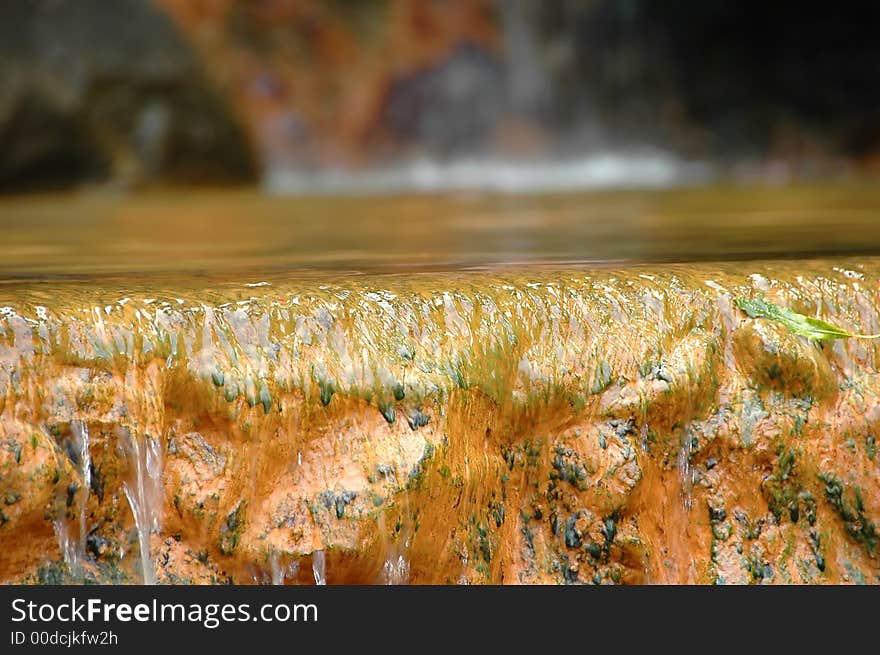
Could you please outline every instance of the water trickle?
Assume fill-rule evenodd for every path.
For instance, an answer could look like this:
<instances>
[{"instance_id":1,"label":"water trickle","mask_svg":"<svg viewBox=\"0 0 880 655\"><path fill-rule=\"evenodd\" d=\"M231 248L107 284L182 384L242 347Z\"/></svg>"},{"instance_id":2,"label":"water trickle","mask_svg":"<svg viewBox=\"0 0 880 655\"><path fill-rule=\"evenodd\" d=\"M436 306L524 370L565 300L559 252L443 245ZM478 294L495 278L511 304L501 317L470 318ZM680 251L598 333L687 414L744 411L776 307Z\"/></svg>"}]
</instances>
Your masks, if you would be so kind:
<instances>
[{"instance_id":1,"label":"water trickle","mask_svg":"<svg viewBox=\"0 0 880 655\"><path fill-rule=\"evenodd\" d=\"M326 585L326 560L324 550L316 550L313 554L312 568L316 586L317 585Z\"/></svg>"},{"instance_id":2,"label":"water trickle","mask_svg":"<svg viewBox=\"0 0 880 655\"><path fill-rule=\"evenodd\" d=\"M250 571L250 576L251 582L255 585L266 585L271 583L271 574L267 574L266 571L261 568L253 567Z\"/></svg>"},{"instance_id":3,"label":"water trickle","mask_svg":"<svg viewBox=\"0 0 880 655\"><path fill-rule=\"evenodd\" d=\"M397 528L389 539L389 533L386 527L385 512L381 513L378 518L379 533L382 537L383 545L385 552L385 559L379 581L386 585L405 585L409 583L410 571L410 564L407 554L411 544L413 529L412 513L410 505L409 491L405 486L402 495L402 510L397 519ZM391 473L397 483L396 472Z\"/></svg>"},{"instance_id":4,"label":"water trickle","mask_svg":"<svg viewBox=\"0 0 880 655\"><path fill-rule=\"evenodd\" d=\"M408 559L402 554L398 554L396 557L389 555L385 561L382 574L383 583L387 585L406 585L409 581L410 567Z\"/></svg>"},{"instance_id":5,"label":"water trickle","mask_svg":"<svg viewBox=\"0 0 880 655\"><path fill-rule=\"evenodd\" d=\"M677 466L680 478L680 490L682 502L686 512L691 509L693 502L693 481L694 473L690 461L690 453L692 445L692 438L689 432L686 431L682 438L678 456Z\"/></svg>"},{"instance_id":6,"label":"water trickle","mask_svg":"<svg viewBox=\"0 0 880 655\"><path fill-rule=\"evenodd\" d=\"M91 484L91 461L90 456L89 433L87 425L80 421L76 420L71 422L71 428L75 444L79 452L81 478L82 482L82 493L80 497L78 556L80 563L86 559L86 547L88 534L87 525L87 509Z\"/></svg>"},{"instance_id":7,"label":"water trickle","mask_svg":"<svg viewBox=\"0 0 880 655\"><path fill-rule=\"evenodd\" d=\"M462 570L460 575L456 583L458 585L470 585L470 580L467 574L467 557L463 555L462 560Z\"/></svg>"},{"instance_id":8,"label":"water trickle","mask_svg":"<svg viewBox=\"0 0 880 655\"><path fill-rule=\"evenodd\" d=\"M134 437L126 428L120 431L120 440L124 450L135 473L134 481L128 480L123 483L123 488L135 519L138 536L143 583L149 585L156 584L156 574L150 551L150 535L160 530L162 503L162 453L160 440L146 436L140 440Z\"/></svg>"},{"instance_id":9,"label":"water trickle","mask_svg":"<svg viewBox=\"0 0 880 655\"><path fill-rule=\"evenodd\" d=\"M63 519L56 519L53 524L54 530L61 554L66 565L72 577L77 578L82 577L82 563L76 543L69 533L67 521Z\"/></svg>"},{"instance_id":10,"label":"water trickle","mask_svg":"<svg viewBox=\"0 0 880 655\"><path fill-rule=\"evenodd\" d=\"M271 575L271 583L274 585L283 585L285 578L285 570L281 567L278 553L274 550L270 555L269 560Z\"/></svg>"},{"instance_id":11,"label":"water trickle","mask_svg":"<svg viewBox=\"0 0 880 655\"><path fill-rule=\"evenodd\" d=\"M295 579L299 569L299 562L295 560L285 565L281 563L280 555L274 550L270 555L269 560L271 576L271 585L284 585L288 578ZM316 583L317 581L317 573L316 575Z\"/></svg>"}]
</instances>

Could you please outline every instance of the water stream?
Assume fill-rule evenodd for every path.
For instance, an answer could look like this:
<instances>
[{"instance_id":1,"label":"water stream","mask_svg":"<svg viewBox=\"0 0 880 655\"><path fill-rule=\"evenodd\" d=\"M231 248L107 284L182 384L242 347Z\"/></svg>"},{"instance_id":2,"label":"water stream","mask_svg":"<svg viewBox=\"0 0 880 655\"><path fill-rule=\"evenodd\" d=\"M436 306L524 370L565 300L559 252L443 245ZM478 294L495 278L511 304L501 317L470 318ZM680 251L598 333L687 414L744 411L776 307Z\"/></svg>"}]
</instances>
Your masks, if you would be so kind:
<instances>
[{"instance_id":1,"label":"water stream","mask_svg":"<svg viewBox=\"0 0 880 655\"><path fill-rule=\"evenodd\" d=\"M295 580L299 570L299 563L296 559L286 563L284 563L281 556L278 552L273 550L269 557L270 571L270 579L272 585L284 585L288 579Z\"/></svg>"},{"instance_id":2,"label":"water stream","mask_svg":"<svg viewBox=\"0 0 880 655\"><path fill-rule=\"evenodd\" d=\"M681 501L687 513L691 510L693 503L693 489L694 473L690 462L691 446L692 438L687 429L682 436L677 459L677 469L679 473ZM686 528L686 524L682 527Z\"/></svg>"},{"instance_id":3,"label":"water stream","mask_svg":"<svg viewBox=\"0 0 880 655\"><path fill-rule=\"evenodd\" d=\"M137 531L143 584L151 585L156 583L155 568L150 549L150 535L159 531L161 523L163 495L162 478L162 450L159 440L147 436L142 439L134 437L130 430L124 428L119 431L121 444L134 473L134 480L126 480L123 484L123 489L134 517Z\"/></svg>"},{"instance_id":4,"label":"water stream","mask_svg":"<svg viewBox=\"0 0 880 655\"><path fill-rule=\"evenodd\" d=\"M690 420L708 419L706 407L730 404L768 369L766 349L741 353L747 320L728 298L733 293L765 293L861 331L875 331L878 258L839 255L880 248L872 191L795 190L748 199L731 190L585 196L501 198L287 199L244 194L175 198L173 212L150 195L125 201L81 199L82 235L96 240L92 259L80 259L83 243L53 203L23 202L19 215L56 228L44 252L26 226L0 247L0 378L19 417L51 403L27 391L45 387L78 412L63 443L71 463L56 496L67 490L68 514L51 525L65 564L76 581L92 574L89 532L112 542L114 554L137 545L140 581L154 585L160 577L150 540L163 528L162 506L169 503L163 543L199 554L198 575L240 577L243 570L259 583L286 584L311 575L317 585L328 584L326 544L332 544L333 582L356 579L391 585L434 580L426 551L447 547L422 535L454 529L458 553L434 553L445 582L512 581L501 562L541 557L553 548L580 559L579 568L551 572L559 579L610 580L617 551L638 540L654 547L651 576L657 582L691 582L706 574L691 555L703 526L707 456L685 428L680 441L658 444L656 434L677 435ZM827 376L846 407L827 404L827 416L876 414L871 393L850 394L841 381L869 384L874 345L839 342L809 349L794 342L799 361L831 362L833 368L810 367L808 376ZM646 378L641 369L695 331L718 347L716 376L629 404ZM607 444L561 443L560 421L579 425L608 410L633 419L638 465L603 469L618 454ZM836 207L852 226L828 243L833 259L657 263L694 255L777 256L784 247L816 252L828 236L823 223ZM315 539L301 528L301 494L319 494L358 489L340 505L317 508L333 538ZM97 471L119 472L124 501L117 535L98 519L112 503L98 499ZM118 402L133 391L166 407L156 429ZM773 378L761 416L788 415L798 397L783 404ZM607 506L589 505L607 497L624 508L638 507L640 533ZM115 214L152 219L165 241L142 235ZM97 237L103 219L122 243L131 242L131 261ZM873 462L874 436L854 439L846 452ZM351 449L312 451L331 434L351 435ZM114 422L122 463L108 462L104 441ZM355 574L349 566L366 554L356 551L368 535L370 564ZM266 553L265 532L283 529L280 551ZM393 459L409 461L399 480L382 469ZM743 477L742 498L771 492ZM176 435L199 446L172 451L169 429ZM598 467L602 493L589 486L588 467ZM144 371L158 370L129 383L119 369ZM228 546L217 553L217 529L225 522ZM657 307L645 307L646 292L664 290ZM737 426L743 436L756 426L751 412ZM173 230L181 263L167 262ZM454 503L446 524L426 520ZM623 501L631 487L644 496L630 506ZM787 499L789 479L779 473L779 495ZM286 554L318 548L301 563ZM331 208L339 223L313 220ZM574 510L581 504L596 515L588 521ZM79 372L87 367L103 373L86 381ZM310 467L301 478L290 474L294 464ZM750 274L758 272L773 284L758 285ZM358 438L370 443L361 454L354 453ZM196 274L188 268L196 260L208 271ZM490 500L468 490L499 494ZM598 252L605 261L584 263Z\"/></svg>"},{"instance_id":5,"label":"water stream","mask_svg":"<svg viewBox=\"0 0 880 655\"><path fill-rule=\"evenodd\" d=\"M81 562L85 560L88 534L87 521L88 504L91 485L91 462L88 426L80 421L72 421L71 426L75 444L78 448L80 457L80 472L82 483L82 491L80 495L78 556Z\"/></svg>"},{"instance_id":6,"label":"water stream","mask_svg":"<svg viewBox=\"0 0 880 655\"><path fill-rule=\"evenodd\" d=\"M78 520L72 525L66 517L57 517L53 522L53 528L60 551L72 579L79 581L84 580L84 564L87 558L86 552L88 533L87 517L91 483L91 461L88 425L78 420L72 420L71 425L71 437L70 446L72 450L71 457L77 465L79 476L76 497ZM75 525L75 532L70 529Z\"/></svg>"},{"instance_id":7,"label":"water stream","mask_svg":"<svg viewBox=\"0 0 880 655\"><path fill-rule=\"evenodd\" d=\"M59 518L53 521L53 527L58 545L64 562L73 579L78 579L82 577L82 564L76 540L71 537L68 522L64 519Z\"/></svg>"},{"instance_id":8,"label":"water stream","mask_svg":"<svg viewBox=\"0 0 880 655\"><path fill-rule=\"evenodd\" d=\"M401 528L394 537L389 538L384 513L379 515L378 520L379 532L382 538L385 557L379 581L383 585L404 585L409 583L410 573L410 565L408 554L411 543L411 523L409 508L409 494L407 490L402 493L404 499L404 505L403 519L401 519Z\"/></svg>"},{"instance_id":9,"label":"water stream","mask_svg":"<svg viewBox=\"0 0 880 655\"><path fill-rule=\"evenodd\" d=\"M313 552L312 561L312 569L315 582L316 585L327 585L326 572L326 558L324 550L317 550Z\"/></svg>"}]
</instances>

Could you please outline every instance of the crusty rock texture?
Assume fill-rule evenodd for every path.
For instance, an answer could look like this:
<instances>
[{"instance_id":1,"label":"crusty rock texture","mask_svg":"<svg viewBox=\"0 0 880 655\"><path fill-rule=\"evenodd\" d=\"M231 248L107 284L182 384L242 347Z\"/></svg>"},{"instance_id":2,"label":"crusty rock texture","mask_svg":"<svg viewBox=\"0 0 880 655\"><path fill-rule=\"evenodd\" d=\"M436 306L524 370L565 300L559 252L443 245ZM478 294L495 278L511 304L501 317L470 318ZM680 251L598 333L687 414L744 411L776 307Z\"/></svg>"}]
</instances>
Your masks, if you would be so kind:
<instances>
[{"instance_id":1,"label":"crusty rock texture","mask_svg":"<svg viewBox=\"0 0 880 655\"><path fill-rule=\"evenodd\" d=\"M740 313L733 299L759 296L860 333L880 333L880 259L637 267L626 270L512 270L339 278L279 275L245 283L205 279L176 286L119 278L108 281L5 284L0 317L0 579L5 582L314 583L877 583L880 579L880 464L876 441L880 412L879 347L871 340L812 343L775 324Z\"/></svg>"}]
</instances>

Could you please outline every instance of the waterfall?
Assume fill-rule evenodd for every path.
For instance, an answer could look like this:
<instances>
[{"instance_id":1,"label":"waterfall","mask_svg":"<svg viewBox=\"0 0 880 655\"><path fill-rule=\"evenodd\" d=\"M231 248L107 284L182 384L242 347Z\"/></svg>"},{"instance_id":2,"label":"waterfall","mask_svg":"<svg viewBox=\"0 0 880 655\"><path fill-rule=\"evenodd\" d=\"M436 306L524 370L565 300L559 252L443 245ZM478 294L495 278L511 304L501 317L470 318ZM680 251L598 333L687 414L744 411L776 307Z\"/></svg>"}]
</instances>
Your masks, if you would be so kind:
<instances>
[{"instance_id":1,"label":"waterfall","mask_svg":"<svg viewBox=\"0 0 880 655\"><path fill-rule=\"evenodd\" d=\"M150 551L150 535L160 529L163 494L162 481L162 453L160 440L146 436L140 440L134 437L129 430L123 428L120 432L123 449L135 474L135 481L128 480L123 483L123 489L134 516L138 537L143 583L149 585L156 584L156 574Z\"/></svg>"},{"instance_id":2,"label":"waterfall","mask_svg":"<svg viewBox=\"0 0 880 655\"><path fill-rule=\"evenodd\" d=\"M68 522L64 519L56 519L53 523L53 527L62 557L72 577L79 578L82 576L82 563L76 543L71 537L68 528Z\"/></svg>"},{"instance_id":3,"label":"waterfall","mask_svg":"<svg viewBox=\"0 0 880 655\"><path fill-rule=\"evenodd\" d=\"M78 516L78 533L72 536L69 524L65 516L54 520L53 527L60 552L72 578L78 580L84 579L83 563L86 559L86 550L88 533L87 520L88 504L91 482L91 463L88 427L82 422L74 419L71 423L71 441L73 448L71 458L75 454L79 470L81 483L79 489L82 493L77 494Z\"/></svg>"}]
</instances>

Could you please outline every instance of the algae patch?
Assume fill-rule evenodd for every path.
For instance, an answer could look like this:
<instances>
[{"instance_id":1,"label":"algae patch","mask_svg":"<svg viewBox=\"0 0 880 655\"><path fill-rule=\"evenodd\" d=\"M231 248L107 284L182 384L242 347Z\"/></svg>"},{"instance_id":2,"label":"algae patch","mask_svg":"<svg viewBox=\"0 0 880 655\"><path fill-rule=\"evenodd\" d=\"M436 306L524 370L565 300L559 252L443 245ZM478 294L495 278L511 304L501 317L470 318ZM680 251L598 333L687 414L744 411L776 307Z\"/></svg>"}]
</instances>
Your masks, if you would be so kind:
<instances>
[{"instance_id":1,"label":"algae patch","mask_svg":"<svg viewBox=\"0 0 880 655\"><path fill-rule=\"evenodd\" d=\"M796 334L815 340L830 340L852 338L875 339L880 338L880 334L874 335L865 335L851 333L823 320L808 317L792 310L763 299L748 299L740 297L735 300L737 306L752 318L766 318L780 323Z\"/></svg>"}]
</instances>

